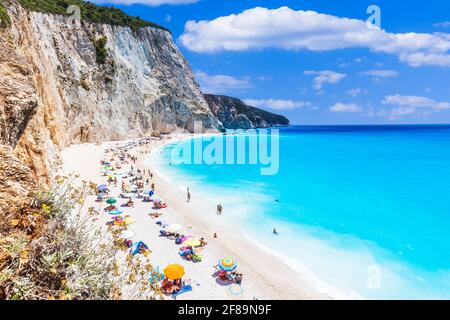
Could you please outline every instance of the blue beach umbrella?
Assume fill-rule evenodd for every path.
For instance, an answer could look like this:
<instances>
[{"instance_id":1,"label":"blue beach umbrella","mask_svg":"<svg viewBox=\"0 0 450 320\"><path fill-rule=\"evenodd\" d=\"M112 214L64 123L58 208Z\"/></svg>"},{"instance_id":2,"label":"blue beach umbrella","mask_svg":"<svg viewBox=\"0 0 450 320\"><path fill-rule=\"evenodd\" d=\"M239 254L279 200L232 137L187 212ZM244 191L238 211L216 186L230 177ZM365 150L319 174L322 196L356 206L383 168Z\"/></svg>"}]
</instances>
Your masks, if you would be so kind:
<instances>
[{"instance_id":1,"label":"blue beach umbrella","mask_svg":"<svg viewBox=\"0 0 450 320\"><path fill-rule=\"evenodd\" d=\"M104 185L99 185L97 188L97 190L102 191L107 189L107 185L103 184Z\"/></svg>"}]
</instances>

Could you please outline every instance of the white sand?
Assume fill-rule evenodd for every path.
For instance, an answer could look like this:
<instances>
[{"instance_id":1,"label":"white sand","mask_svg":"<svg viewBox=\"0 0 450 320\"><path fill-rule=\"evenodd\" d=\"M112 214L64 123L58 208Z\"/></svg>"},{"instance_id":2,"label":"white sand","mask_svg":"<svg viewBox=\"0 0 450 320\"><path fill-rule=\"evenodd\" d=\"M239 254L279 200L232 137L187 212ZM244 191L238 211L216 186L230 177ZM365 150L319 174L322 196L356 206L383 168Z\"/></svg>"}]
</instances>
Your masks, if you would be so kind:
<instances>
[{"instance_id":1,"label":"white sand","mask_svg":"<svg viewBox=\"0 0 450 320\"><path fill-rule=\"evenodd\" d=\"M128 228L136 233L131 240L136 241L143 240L152 249L151 262L162 270L168 263L178 263L184 266L186 273L184 279L191 282L193 291L180 295L177 299L329 299L329 295L319 291L305 278L274 256L264 251L246 238L244 234L223 221L223 217L216 214L215 204L197 198L191 190L191 202L186 203L186 192L181 189L182 181L175 185L150 168L154 176L152 181L156 186L156 196L168 204L168 208L159 211L164 215L158 218L169 224L176 223L184 226L184 233L199 237L205 237L208 244L203 252L203 261L198 263L183 260L178 254L179 247L173 241L159 236L160 227L155 223L158 219L153 219L147 215L153 211L149 203L144 203L137 198L134 202L134 208L123 208L124 213L132 216L137 221ZM88 144L74 145L62 151L63 164L61 170L61 174L77 173L82 179L98 183L105 183L105 178L100 175L100 161L103 157L105 148L116 144L116 142L108 142L101 145ZM213 265L217 264L218 258L232 257L238 260L239 271L244 273L241 294L232 294L238 288L218 283L212 275L215 271ZM140 150L152 151L157 145L136 148L130 153L138 156L137 168L146 168L142 161L146 155L140 155ZM173 135L168 139L162 140L159 144L190 137L190 135ZM99 221L102 225L111 218L106 213ZM111 193L118 196L121 183L119 178L118 188ZM94 197L87 199L88 203L94 204ZM218 239L213 238L214 231L218 234ZM119 200L119 204L125 202Z\"/></svg>"}]
</instances>

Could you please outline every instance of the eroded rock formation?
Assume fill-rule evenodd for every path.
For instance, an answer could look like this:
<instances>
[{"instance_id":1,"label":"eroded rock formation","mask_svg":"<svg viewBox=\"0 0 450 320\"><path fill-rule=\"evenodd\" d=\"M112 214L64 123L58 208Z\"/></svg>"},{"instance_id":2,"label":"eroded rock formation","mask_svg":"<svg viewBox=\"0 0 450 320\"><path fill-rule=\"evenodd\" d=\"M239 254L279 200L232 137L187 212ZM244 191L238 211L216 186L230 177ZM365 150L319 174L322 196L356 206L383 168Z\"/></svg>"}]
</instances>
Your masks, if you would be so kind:
<instances>
[{"instance_id":1,"label":"eroded rock formation","mask_svg":"<svg viewBox=\"0 0 450 320\"><path fill-rule=\"evenodd\" d=\"M59 150L73 143L115 140L144 136L156 130L162 133L168 133L178 129L193 130L194 121L202 120L204 128L221 128L221 123L212 115L188 64L173 41L170 33L164 30L150 27L134 31L126 27L96 24L83 21L73 24L64 16L30 12L22 8L15 0L10 0L6 5L11 21L10 27L2 29L0 70L1 82L0 104L1 138L15 148L14 153L24 163L29 166L37 177L44 181L49 179L58 161Z\"/></svg>"},{"instance_id":2,"label":"eroded rock formation","mask_svg":"<svg viewBox=\"0 0 450 320\"><path fill-rule=\"evenodd\" d=\"M248 105L241 100L240 99L222 95L204 94L205 98L208 103L210 108L213 113L222 123L225 128L232 129L240 129L263 128L289 125L289 121L286 117L279 115L257 108Z\"/></svg>"}]
</instances>

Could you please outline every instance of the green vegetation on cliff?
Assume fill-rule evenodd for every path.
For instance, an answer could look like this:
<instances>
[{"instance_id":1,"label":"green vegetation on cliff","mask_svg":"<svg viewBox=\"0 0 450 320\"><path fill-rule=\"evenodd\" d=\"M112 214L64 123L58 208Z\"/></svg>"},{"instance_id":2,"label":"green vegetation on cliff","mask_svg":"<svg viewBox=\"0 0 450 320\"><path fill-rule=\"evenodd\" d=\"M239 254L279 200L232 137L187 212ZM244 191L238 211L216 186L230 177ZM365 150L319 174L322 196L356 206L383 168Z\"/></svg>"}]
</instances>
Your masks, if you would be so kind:
<instances>
[{"instance_id":1,"label":"green vegetation on cliff","mask_svg":"<svg viewBox=\"0 0 450 320\"><path fill-rule=\"evenodd\" d=\"M0 28L4 28L9 26L11 22L10 19L10 18L5 8L2 0L0 0Z\"/></svg>"},{"instance_id":2,"label":"green vegetation on cliff","mask_svg":"<svg viewBox=\"0 0 450 320\"><path fill-rule=\"evenodd\" d=\"M169 31L168 29L154 23L142 20L138 17L133 17L128 15L121 10L113 7L98 6L92 3L79 0L18 0L25 9L44 13L68 15L67 8L72 5L79 6L81 13L81 19L87 21L96 23L123 26L129 27L134 30L145 27L153 27Z\"/></svg>"},{"instance_id":3,"label":"green vegetation on cliff","mask_svg":"<svg viewBox=\"0 0 450 320\"><path fill-rule=\"evenodd\" d=\"M107 59L108 52L106 48L107 41L107 37L105 36L103 36L97 39L93 39L93 41L92 41L96 51L96 59L97 63L102 64L104 64L106 61L106 57Z\"/></svg>"}]
</instances>

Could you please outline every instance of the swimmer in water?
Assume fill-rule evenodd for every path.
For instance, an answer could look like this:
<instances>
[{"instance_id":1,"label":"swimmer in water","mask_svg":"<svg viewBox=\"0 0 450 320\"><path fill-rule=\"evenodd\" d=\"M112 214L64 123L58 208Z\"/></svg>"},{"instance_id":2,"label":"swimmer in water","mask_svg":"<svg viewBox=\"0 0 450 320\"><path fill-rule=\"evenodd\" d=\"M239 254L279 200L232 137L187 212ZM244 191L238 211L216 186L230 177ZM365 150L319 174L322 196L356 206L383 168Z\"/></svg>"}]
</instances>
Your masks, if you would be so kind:
<instances>
[{"instance_id":1,"label":"swimmer in water","mask_svg":"<svg viewBox=\"0 0 450 320\"><path fill-rule=\"evenodd\" d=\"M273 234L278 235L278 233L276 229L274 227L273 232Z\"/></svg>"}]
</instances>

